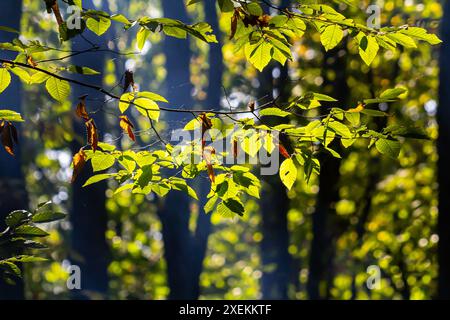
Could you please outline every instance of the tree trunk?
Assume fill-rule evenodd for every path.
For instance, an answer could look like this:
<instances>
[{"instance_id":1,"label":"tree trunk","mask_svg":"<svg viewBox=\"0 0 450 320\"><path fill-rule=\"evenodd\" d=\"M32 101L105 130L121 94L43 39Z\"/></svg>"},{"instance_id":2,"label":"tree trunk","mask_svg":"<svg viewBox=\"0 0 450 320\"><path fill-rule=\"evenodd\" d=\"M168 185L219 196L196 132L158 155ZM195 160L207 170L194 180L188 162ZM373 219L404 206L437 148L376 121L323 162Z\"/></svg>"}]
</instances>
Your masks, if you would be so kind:
<instances>
[{"instance_id":1,"label":"tree trunk","mask_svg":"<svg viewBox=\"0 0 450 320\"><path fill-rule=\"evenodd\" d=\"M199 214L197 218L195 231L193 233L189 230L190 210L190 199L184 194L174 191L170 192L162 202L163 204L159 212L163 227L164 252L168 270L168 279L170 290L170 299L197 299L200 294L199 280L203 266L203 261L206 253L208 237L211 229L210 216L203 213L203 207L210 185L200 181L199 190ZM192 105L193 100L191 95L192 87L190 80L190 63L191 53L188 41L182 41L167 36L164 42L164 50L166 57L167 80L166 78L167 93L166 95L172 106ZM210 67L208 77L209 82L207 92L207 98L205 102L208 108L220 108L221 90L223 67L221 47L220 43L210 45L209 60ZM165 17L174 18L187 22L188 17L182 0L162 1ZM219 30L215 3L208 0L205 4L206 21L211 24L214 30ZM170 129L178 129L181 123L187 120L184 115L173 113L167 116Z\"/></svg>"},{"instance_id":2,"label":"tree trunk","mask_svg":"<svg viewBox=\"0 0 450 320\"><path fill-rule=\"evenodd\" d=\"M309 274L307 285L307 291L310 299L321 299L326 297L326 281L329 280L329 274L333 265L334 252L333 245L333 218L336 216L335 211L335 204L339 199L340 159L334 157L328 153L323 152L320 156L321 169L319 179L319 191L317 199L316 209L312 217L312 225L313 238L310 251ZM348 99L349 89L346 82L346 63L347 55L338 56L337 52L343 48L339 47L324 54L324 71L323 73L324 83L321 88L332 88L325 92L338 100L339 105L345 104ZM337 76L334 80L327 79L326 71L334 71ZM331 147L339 152L340 141L336 141L331 144ZM331 105L327 105L327 108L322 108L322 113L328 113Z\"/></svg>"},{"instance_id":3,"label":"tree trunk","mask_svg":"<svg viewBox=\"0 0 450 320\"><path fill-rule=\"evenodd\" d=\"M437 119L439 126L439 136L437 146L439 155L438 166L439 198L438 235L439 235L438 254L439 269L438 284L438 299L450 299L450 199L449 195L450 189L450 94L448 87L450 81L450 1L445 2L444 16L441 29L441 38L444 42L441 44L440 63L440 77L439 100L439 106L437 114Z\"/></svg>"},{"instance_id":4,"label":"tree trunk","mask_svg":"<svg viewBox=\"0 0 450 320\"><path fill-rule=\"evenodd\" d=\"M196 228L194 238L194 252L195 256L194 261L194 281L196 296L200 296L200 276L203 269L203 262L207 250L208 238L211 231L210 213L206 215L203 208L207 201L207 196L211 187L210 181L201 179L199 189L199 210ZM220 33L216 32L219 43L215 44L211 43L209 47L209 64L208 77L207 98L205 101L205 109L215 109L219 111L222 94L222 78L224 70L222 50L222 42L220 38ZM210 24L214 30L219 30L219 26L217 13L217 9L215 1L205 1L205 10L206 22Z\"/></svg>"},{"instance_id":5,"label":"tree trunk","mask_svg":"<svg viewBox=\"0 0 450 320\"><path fill-rule=\"evenodd\" d=\"M162 223L164 254L167 264L167 272L170 291L169 299L196 299L191 267L193 258L191 244L193 240L189 229L190 207L190 200L187 195L178 191L171 191L165 198L161 199L162 205L158 213ZM185 105L192 105L192 85L190 81L190 62L191 54L188 40L182 40L167 36L164 40L164 51L166 58L166 66L167 72L166 85L167 91L166 96L172 106L177 107ZM162 4L164 15L169 18L175 18L187 22L188 18L183 0L163 0ZM184 120L183 114L172 113L167 115L166 120L171 130L179 127L179 123Z\"/></svg>"},{"instance_id":6,"label":"tree trunk","mask_svg":"<svg viewBox=\"0 0 450 320\"><path fill-rule=\"evenodd\" d=\"M28 201L24 177L21 168L21 148L20 145L15 148L15 158L6 153L2 147L0 151L0 231L5 228L4 220L8 213L15 210L28 208ZM20 26L22 7L22 0L16 0L4 6L0 12L0 17L1 25L20 30ZM21 87L20 82L16 77L11 83L7 89L2 93L0 97L3 107L19 112L21 111ZM24 294L23 281L18 278L16 286L9 285L0 279L0 300L9 299L24 299ZM17 34L0 31L0 42L12 41L18 35ZM8 51L1 51L2 58L13 60L16 54ZM20 134L20 126L18 126Z\"/></svg>"},{"instance_id":7,"label":"tree trunk","mask_svg":"<svg viewBox=\"0 0 450 320\"><path fill-rule=\"evenodd\" d=\"M88 163L72 186L72 208L70 216L70 221L72 225L71 244L71 262L81 268L81 291L74 291L72 296L76 299L87 299L95 297L92 293L104 296L107 294L109 280L107 270L110 258L109 250L105 235L107 228L108 215L105 204L107 184L103 181L83 188L82 186L93 174L92 167ZM72 57L71 63L80 66L86 66L98 71L101 75L89 76L90 84L102 85L103 76L106 54L99 52L94 52ZM73 108L79 102L78 97L85 94L89 94L87 104L88 113L101 107L104 96L95 91L86 89L78 86L73 86ZM80 148L86 144L86 128L84 122L74 115L73 125L75 136L71 146L72 153L78 152ZM72 50L82 50L92 46L79 36L72 40ZM97 112L93 117L100 133L105 131L105 121L103 112ZM99 43L100 39L87 30L83 36L93 43ZM88 8L95 8L91 1L86 1L82 4Z\"/></svg>"},{"instance_id":8,"label":"tree trunk","mask_svg":"<svg viewBox=\"0 0 450 320\"><path fill-rule=\"evenodd\" d=\"M262 299L289 299L288 291L291 278L291 271L292 259L288 251L289 243L289 234L287 218L290 201L287 195L287 191L277 174L272 176L262 176L263 188L262 186L260 207L262 220L261 229L263 236L261 243L261 257L263 266L269 268L270 271L264 271L261 280ZM269 94L270 98L284 102L288 100L291 94L291 86L289 80L287 61L285 66L275 63L268 66L259 76L260 86L258 92L260 97ZM280 124L286 122L277 117L262 117L263 122L273 125ZM280 69L280 74L278 78L273 78L273 72L275 68ZM292 2L289 0L283 0L281 3L282 8L287 6ZM273 96L274 90L278 91L278 97ZM285 141L282 141L285 146L289 147ZM284 159L280 154L280 162ZM274 269L269 267L274 265Z\"/></svg>"}]
</instances>

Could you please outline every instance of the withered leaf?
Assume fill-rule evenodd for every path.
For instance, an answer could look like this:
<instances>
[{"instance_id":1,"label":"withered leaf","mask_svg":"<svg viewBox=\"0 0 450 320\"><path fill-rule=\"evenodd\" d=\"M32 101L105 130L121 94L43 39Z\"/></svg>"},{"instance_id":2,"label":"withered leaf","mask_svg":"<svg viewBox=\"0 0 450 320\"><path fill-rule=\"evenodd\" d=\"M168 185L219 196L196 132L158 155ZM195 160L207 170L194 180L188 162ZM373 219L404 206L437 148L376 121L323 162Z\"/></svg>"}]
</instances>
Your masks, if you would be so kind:
<instances>
[{"instance_id":1,"label":"withered leaf","mask_svg":"<svg viewBox=\"0 0 450 320\"><path fill-rule=\"evenodd\" d=\"M93 119L89 119L85 124L87 129L87 140L90 145L91 145L92 149L95 152L97 150L98 146L98 133L97 128L95 124Z\"/></svg>"},{"instance_id":2,"label":"withered leaf","mask_svg":"<svg viewBox=\"0 0 450 320\"><path fill-rule=\"evenodd\" d=\"M249 100L248 107L251 112L254 112L255 108L255 101L251 100L250 102Z\"/></svg>"},{"instance_id":3,"label":"withered leaf","mask_svg":"<svg viewBox=\"0 0 450 320\"><path fill-rule=\"evenodd\" d=\"M132 71L128 70L125 72L124 79L124 88L123 93L127 92L127 91L131 84L131 86L133 91L137 90L136 89L134 78L134 74Z\"/></svg>"},{"instance_id":4,"label":"withered leaf","mask_svg":"<svg viewBox=\"0 0 450 320\"><path fill-rule=\"evenodd\" d=\"M1 142L7 153L8 153L13 156L15 155L14 152L14 143L18 144L18 135L17 130L11 122L5 122L3 121L0 126L0 128Z\"/></svg>"},{"instance_id":5,"label":"withered leaf","mask_svg":"<svg viewBox=\"0 0 450 320\"><path fill-rule=\"evenodd\" d=\"M31 66L33 67L37 67L38 64L35 62L32 56L27 56L27 63Z\"/></svg>"},{"instance_id":6,"label":"withered leaf","mask_svg":"<svg viewBox=\"0 0 450 320\"><path fill-rule=\"evenodd\" d=\"M284 146L280 143L279 144L279 150L280 154L284 156L286 158L291 158L290 154L289 153Z\"/></svg>"},{"instance_id":7,"label":"withered leaf","mask_svg":"<svg viewBox=\"0 0 450 320\"><path fill-rule=\"evenodd\" d=\"M80 96L80 101L77 105L76 110L76 115L81 118L87 121L89 120L89 116L86 110L86 96L82 96L81 98Z\"/></svg>"},{"instance_id":8,"label":"withered leaf","mask_svg":"<svg viewBox=\"0 0 450 320\"><path fill-rule=\"evenodd\" d=\"M206 163L207 167L208 176L211 182L211 183L215 183L215 175L212 163L212 155L214 155L216 151L215 150L213 147L209 146L209 147L204 148L203 153L203 157Z\"/></svg>"},{"instance_id":9,"label":"withered leaf","mask_svg":"<svg viewBox=\"0 0 450 320\"><path fill-rule=\"evenodd\" d=\"M215 175L214 170L212 164L207 164L207 166L208 176L212 184L213 183L214 185L215 181Z\"/></svg>"},{"instance_id":10,"label":"withered leaf","mask_svg":"<svg viewBox=\"0 0 450 320\"><path fill-rule=\"evenodd\" d=\"M16 127L14 125L10 124L10 129L12 138L15 144L18 144L19 142L18 137L18 133Z\"/></svg>"},{"instance_id":11,"label":"withered leaf","mask_svg":"<svg viewBox=\"0 0 450 320\"><path fill-rule=\"evenodd\" d=\"M203 150L206 144L206 141L204 135L206 132L208 130L212 128L212 123L211 119L209 119L205 113L201 113L203 114L200 114L200 118L202 126L201 132L202 142L202 150Z\"/></svg>"},{"instance_id":12,"label":"withered leaf","mask_svg":"<svg viewBox=\"0 0 450 320\"><path fill-rule=\"evenodd\" d=\"M238 156L238 142L235 138L232 142L232 153L234 158L236 159Z\"/></svg>"},{"instance_id":13,"label":"withered leaf","mask_svg":"<svg viewBox=\"0 0 450 320\"><path fill-rule=\"evenodd\" d=\"M136 139L133 130L134 126L131 121L130 121L126 115L122 115L121 117L120 115L120 126L127 134L131 140L136 141Z\"/></svg>"},{"instance_id":14,"label":"withered leaf","mask_svg":"<svg viewBox=\"0 0 450 320\"><path fill-rule=\"evenodd\" d=\"M81 172L86 162L86 155L83 149L81 148L78 153L75 154L73 158L73 172L71 180L71 184L75 182L77 177Z\"/></svg>"},{"instance_id":15,"label":"withered leaf","mask_svg":"<svg viewBox=\"0 0 450 320\"><path fill-rule=\"evenodd\" d=\"M234 13L231 19L231 30L229 39L232 40L236 34L238 21L240 17L239 11L236 8L234 12Z\"/></svg>"}]
</instances>

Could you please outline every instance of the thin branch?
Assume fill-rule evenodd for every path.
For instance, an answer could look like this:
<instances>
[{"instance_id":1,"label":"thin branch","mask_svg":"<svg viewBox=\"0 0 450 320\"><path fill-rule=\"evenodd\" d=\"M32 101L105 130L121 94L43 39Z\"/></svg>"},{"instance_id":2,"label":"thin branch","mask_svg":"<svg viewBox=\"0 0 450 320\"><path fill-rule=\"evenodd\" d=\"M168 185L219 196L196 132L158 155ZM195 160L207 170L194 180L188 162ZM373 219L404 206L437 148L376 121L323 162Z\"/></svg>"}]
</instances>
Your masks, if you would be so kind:
<instances>
[{"instance_id":1,"label":"thin branch","mask_svg":"<svg viewBox=\"0 0 450 320\"><path fill-rule=\"evenodd\" d=\"M146 108L132 101L124 100L119 96L99 86L87 83L77 80L65 77L47 70L37 67L32 66L27 64L6 59L0 59L1 63L9 64L13 66L17 65L26 68L38 71L44 73L57 79L95 90L104 94L120 102L128 103L137 107L138 108L149 111L156 111L160 110L168 112L189 113L202 113L225 114L250 114L253 112L248 110L236 111L228 112L230 111L217 111L213 109L208 110L202 109L178 109L163 107L159 107L159 109L152 109ZM254 110L258 110L272 104L272 101L264 104Z\"/></svg>"}]
</instances>

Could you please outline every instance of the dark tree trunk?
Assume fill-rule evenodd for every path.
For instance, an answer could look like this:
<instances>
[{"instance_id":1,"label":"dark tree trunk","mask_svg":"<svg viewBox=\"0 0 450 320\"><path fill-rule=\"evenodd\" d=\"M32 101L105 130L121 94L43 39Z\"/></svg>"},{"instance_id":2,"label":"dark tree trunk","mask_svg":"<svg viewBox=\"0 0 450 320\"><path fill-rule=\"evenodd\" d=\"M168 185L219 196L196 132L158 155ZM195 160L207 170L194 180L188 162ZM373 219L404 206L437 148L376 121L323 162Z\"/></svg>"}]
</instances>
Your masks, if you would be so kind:
<instances>
[{"instance_id":1,"label":"dark tree trunk","mask_svg":"<svg viewBox=\"0 0 450 320\"><path fill-rule=\"evenodd\" d=\"M203 269L203 262L207 249L209 235L211 232L210 214L205 214L203 207L206 203L207 199L206 197L210 190L212 184L207 180L201 180L199 187L199 210L196 229L194 237L194 276L193 274L196 294L197 298L200 293L200 289L199 282L201 273ZM220 109L220 105L222 93L222 78L224 70L222 50L222 40L218 39L219 43L215 44L210 44L209 48L209 64L208 77L207 98L205 101L205 109ZM214 30L219 30L216 1L205 1L205 10L206 22L210 24ZM220 37L220 33L216 32L216 36Z\"/></svg>"},{"instance_id":2,"label":"dark tree trunk","mask_svg":"<svg viewBox=\"0 0 450 320\"><path fill-rule=\"evenodd\" d=\"M438 233L439 237L438 252L439 269L438 286L438 298L443 299L450 299L450 196L449 198L450 189L450 92L448 88L450 81L450 1L445 1L444 17L441 29L441 38L444 42L441 46L440 61L440 77L439 100L439 106L437 114L437 118L439 126L439 136L437 144L439 156L438 165L439 199Z\"/></svg>"},{"instance_id":3,"label":"dark tree trunk","mask_svg":"<svg viewBox=\"0 0 450 320\"><path fill-rule=\"evenodd\" d=\"M289 200L286 189L282 183L278 175L272 176L262 176L263 185L261 195L261 201L260 206L262 221L261 228L263 236L261 243L261 256L263 266L268 267L270 271L263 271L261 282L263 299L288 299L288 288L290 281L290 274L291 258L288 251L289 241L289 233L287 223L287 213L289 209ZM272 73L275 67L269 66L259 75L260 86L258 91L260 96L264 96L268 94L270 98L276 98L272 96L274 89L278 90L280 95L278 101L285 101L289 96L290 90L290 86L288 82L288 71L286 66L282 67L278 63L275 68L280 68L280 77L274 80ZM263 117L261 121L275 125L281 123L279 118L273 117ZM280 156L280 162L284 158ZM274 265L274 269L269 267Z\"/></svg>"},{"instance_id":4,"label":"dark tree trunk","mask_svg":"<svg viewBox=\"0 0 450 320\"><path fill-rule=\"evenodd\" d=\"M209 184L200 183L199 188L200 205L195 232L189 231L190 207L190 199L184 194L174 191L170 192L162 201L162 205L159 214L163 227L164 252L167 263L170 292L169 299L197 299L200 294L199 280L207 247L207 243L211 228L210 217L202 212ZM188 41L166 37L164 44L164 50L166 57L167 77L166 81L167 91L166 95L172 106L192 105L192 85L190 81L190 63L191 53ZM208 76L209 85L207 91L208 96L206 102L208 108L219 108L220 103L223 66L221 48L220 44L211 44L209 60L210 68ZM165 17L174 18L187 22L188 18L183 1L179 0L162 1ZM218 30L218 23L215 3L208 1L205 5L206 21L211 24L214 30ZM187 120L184 115L173 113L166 118L169 123L169 128L178 129L182 123Z\"/></svg>"},{"instance_id":5,"label":"dark tree trunk","mask_svg":"<svg viewBox=\"0 0 450 320\"><path fill-rule=\"evenodd\" d=\"M28 201L24 178L21 168L21 148L20 145L15 149L15 158L6 153L2 146L0 152L0 231L5 228L4 219L9 212L15 210L28 208ZM21 111L21 88L20 81L15 77L9 86L0 96L1 107L13 110L19 112ZM16 0L2 7L0 14L1 25L20 30L20 24L22 8L22 0ZM0 300L7 299L24 299L23 282L19 279L14 287L5 283L0 278ZM17 34L0 31L0 42L4 42L13 40ZM1 58L14 59L16 54L8 51L1 51Z\"/></svg>"},{"instance_id":6,"label":"dark tree trunk","mask_svg":"<svg viewBox=\"0 0 450 320\"><path fill-rule=\"evenodd\" d=\"M162 223L164 247L164 254L167 264L167 272L170 291L169 299L195 299L196 295L194 282L191 274L193 270L191 269L193 260L191 244L193 240L189 229L190 207L190 199L183 193L176 191L171 191L165 198L161 199L162 204L159 214ZM166 64L167 74L166 83L167 91L166 96L172 106L177 107L185 105L192 105L192 85L190 81L190 62L191 54L188 40L181 40L170 37L166 37L164 41L164 52L166 56ZM165 17L179 19L186 22L188 19L183 0L164 0L162 4ZM184 115L176 113L172 113L164 119L169 123L169 129L175 129L179 127L179 123L184 120Z\"/></svg>"},{"instance_id":7,"label":"dark tree trunk","mask_svg":"<svg viewBox=\"0 0 450 320\"><path fill-rule=\"evenodd\" d=\"M106 182L100 182L83 188L82 186L93 173L91 165L88 164L72 186L72 208L70 216L70 221L72 225L71 244L71 263L81 267L81 291L74 291L72 296L76 299L86 299L94 297L90 293L99 294L103 296L107 294L109 281L107 270L110 258L109 250L105 236L107 229L108 216L105 204L106 200L105 194L107 187ZM90 83L102 86L102 81L106 54L99 52L94 52L73 57L71 63L75 65L89 67L99 71L101 75L89 77ZM77 86L72 86L73 92L73 108L79 102L78 97L85 94L89 94L87 104L88 112L93 111L102 106L103 94ZM72 153L78 152L80 148L86 144L86 128L84 122L74 116L73 124L75 136L71 146ZM101 140L101 133L105 131L104 112L97 112L93 117L99 130ZM74 50L82 50L92 46L79 36L72 40ZM99 38L87 30L83 36L94 43L100 43ZM84 1L83 6L93 8L92 1Z\"/></svg>"},{"instance_id":8,"label":"dark tree trunk","mask_svg":"<svg viewBox=\"0 0 450 320\"><path fill-rule=\"evenodd\" d=\"M277 174L273 176L262 176L263 185L261 195L261 200L260 207L262 220L261 229L263 236L261 243L261 256L263 266L275 266L275 268L269 268L270 271L264 271L261 280L262 299L289 299L288 291L291 278L291 270L292 260L288 251L289 243L289 232L287 222L287 214L289 209L290 201L287 195L287 191ZM268 65L259 77L260 85L258 92L260 96L264 96L268 94L271 99L277 98L278 102L284 102L288 100L292 89L289 82L288 69L287 65L281 66L279 63ZM261 121L274 125L281 124L280 117L263 117ZM273 71L276 67L280 70L280 74L278 78L273 78ZM292 2L289 0L283 0L280 6L287 6ZM274 88L277 92L277 97L273 96ZM284 159L280 154L280 162ZM287 143L282 141L285 146L288 147Z\"/></svg>"},{"instance_id":9,"label":"dark tree trunk","mask_svg":"<svg viewBox=\"0 0 450 320\"><path fill-rule=\"evenodd\" d=\"M323 152L320 157L321 168L319 179L319 191L317 199L316 209L312 217L312 226L313 238L310 251L309 272L309 276L307 284L307 291L310 299L321 299L326 297L327 293L326 283L329 277L331 271L334 254L333 241L333 218L336 216L335 211L335 204L339 199L340 159L335 158L328 153ZM324 83L322 87L326 89L326 93L337 99L340 105L345 104L348 98L349 89L347 85L345 73L347 55L338 56L338 50L344 50L340 47L324 54L324 73L323 71ZM337 77L332 80L328 79L325 71L334 71ZM331 147L339 152L340 141L336 141L332 143ZM322 113L328 113L330 105L327 105L327 108L323 108Z\"/></svg>"}]
</instances>

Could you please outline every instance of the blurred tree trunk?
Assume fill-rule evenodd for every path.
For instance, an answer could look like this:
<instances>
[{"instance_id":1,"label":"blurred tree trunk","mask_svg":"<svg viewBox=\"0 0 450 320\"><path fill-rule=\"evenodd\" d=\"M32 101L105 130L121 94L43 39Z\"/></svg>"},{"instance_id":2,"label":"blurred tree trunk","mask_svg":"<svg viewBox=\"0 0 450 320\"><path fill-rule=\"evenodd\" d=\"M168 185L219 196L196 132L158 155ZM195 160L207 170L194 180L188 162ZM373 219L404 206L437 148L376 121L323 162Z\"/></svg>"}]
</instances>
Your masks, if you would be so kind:
<instances>
[{"instance_id":1,"label":"blurred tree trunk","mask_svg":"<svg viewBox=\"0 0 450 320\"><path fill-rule=\"evenodd\" d=\"M9 212L15 210L28 208L28 201L24 177L21 168L21 146L19 145L15 150L15 158L6 153L2 147L0 151L0 230L5 229L4 219ZM0 12L0 24L4 26L11 27L17 30L21 30L20 26L22 7L22 0L16 0L4 6ZM15 78L6 90L2 93L0 97L3 107L19 112L21 111L21 87L19 79ZM9 285L5 283L0 278L0 300L7 299L24 299L24 294L23 281L19 280L15 286ZM0 31L0 42L12 41L18 35L8 32ZM14 59L16 54L8 51L1 51L2 58L10 59Z\"/></svg>"},{"instance_id":2,"label":"blurred tree trunk","mask_svg":"<svg viewBox=\"0 0 450 320\"><path fill-rule=\"evenodd\" d=\"M287 215L289 208L290 201L287 195L287 192L278 175L271 175L261 177L263 184L261 195L260 207L262 220L261 229L263 236L261 243L261 255L263 267L270 270L264 271L261 280L262 299L289 299L288 292L291 276L291 268L292 260L288 251L289 243L289 233L287 221ZM267 67L259 75L260 86L258 92L259 96L269 95L269 99L276 99L283 102L287 101L290 97L291 91L291 86L289 79L287 61L286 65L272 64ZM262 117L263 122L273 125L280 124L288 120L282 120L278 117ZM292 2L289 0L284 0L280 3L282 7L286 7ZM273 78L274 71L279 72L279 77ZM288 147L287 143L281 138L282 144ZM280 155L280 162L285 159ZM274 90L276 93L276 98L274 95Z\"/></svg>"},{"instance_id":3,"label":"blurred tree trunk","mask_svg":"<svg viewBox=\"0 0 450 320\"><path fill-rule=\"evenodd\" d=\"M319 180L319 189L315 211L312 216L312 227L313 239L311 243L309 267L309 275L307 285L307 291L310 299L319 299L326 298L327 292L326 284L331 282L329 278L333 267L334 251L334 237L336 225L333 220L336 215L335 205L339 198L340 159L334 157L325 151L321 153L319 160L321 164ZM322 74L324 81L322 87L326 91L322 93L328 94L338 100L336 105L329 103L320 110L323 114L328 113L330 107L345 105L348 99L349 91L346 80L346 54L339 54L339 51L343 49L346 44L344 41L344 44L335 49L324 53L324 66ZM340 141L333 141L330 147L340 153ZM327 77L328 72L334 72L335 76L333 80Z\"/></svg>"},{"instance_id":4,"label":"blurred tree trunk","mask_svg":"<svg viewBox=\"0 0 450 320\"><path fill-rule=\"evenodd\" d=\"M205 109L214 109L219 110L222 96L222 80L224 69L222 50L222 42L220 38L219 25L216 3L215 1L205 1L205 21L211 25L217 36L218 43L211 43L209 46L209 55L208 59L209 63L208 78L207 97L204 104ZM194 238L194 252L195 256L194 265L194 280L196 295L198 297L200 293L200 276L203 269L203 262L207 249L209 235L211 231L210 213L206 215L203 208L207 201L207 195L211 188L211 184L209 180L201 179L199 187L199 206L197 222Z\"/></svg>"},{"instance_id":5,"label":"blurred tree trunk","mask_svg":"<svg viewBox=\"0 0 450 320\"><path fill-rule=\"evenodd\" d=\"M167 264L170 293L169 299L197 299L200 294L200 287L199 280L203 267L203 261L206 253L208 238L211 229L210 216L204 213L203 207L206 202L206 195L209 191L210 187L209 183L200 182L199 189L200 200L198 214L196 221L195 231L191 232L189 228L189 222L191 217L190 206L190 200L185 194L175 191L170 192L162 201L162 205L159 214L163 227L164 253ZM166 95L172 106L177 107L184 105L192 106L193 100L191 94L193 89L190 80L190 63L191 53L188 41L166 37L164 41L164 50L166 57L167 78L166 83L168 93ZM220 108L221 90L223 66L221 47L220 43L210 45L207 97L205 104L208 108ZM189 20L182 0L172 0L163 2L163 10L166 17L179 19L185 22ZM218 30L218 22L215 2L206 1L205 6L206 21L211 24L214 30ZM187 121L182 114L173 113L168 115L166 119L169 123L169 128L178 130L181 122Z\"/></svg>"},{"instance_id":6,"label":"blurred tree trunk","mask_svg":"<svg viewBox=\"0 0 450 320\"><path fill-rule=\"evenodd\" d=\"M107 294L109 280L107 271L110 255L105 236L108 218L106 207L106 195L107 183L103 181L83 188L82 186L93 173L91 165L87 164L72 186L72 208L70 216L70 221L72 226L71 243L71 263L77 265L81 268L81 291L74 290L73 295L74 299L83 299L94 298L96 294L103 296ZM75 56L71 60L72 65L86 66L98 71L101 75L89 76L90 84L102 85L103 72L107 53L99 52L94 52ZM79 101L78 97L89 93L87 100L87 112L93 111L103 106L104 95L95 91L72 85L73 93L73 110ZM73 115L74 140L71 144L71 150L73 154L86 144L86 129L84 121ZM87 30L83 35L88 41L78 36L72 40L72 50L81 50L92 47L88 42L98 43L102 40ZM97 112L93 117L99 131L99 140L102 140L101 133L105 131L105 121L103 112ZM83 2L84 7L95 8L91 0ZM87 79L80 75L79 79Z\"/></svg>"},{"instance_id":7,"label":"blurred tree trunk","mask_svg":"<svg viewBox=\"0 0 450 320\"><path fill-rule=\"evenodd\" d=\"M287 223L287 213L289 209L289 200L287 192L278 175L271 175L261 177L263 184L262 188L260 205L261 215L261 229L263 236L261 243L261 256L264 269L270 269L263 272L261 281L262 299L288 299L288 287L290 280L290 272L291 258L288 252L289 240L289 233ZM289 96L288 70L286 66L282 67L278 63L277 66L269 65L259 76L260 86L258 92L259 96L269 95L269 99L274 99L273 93L274 89L279 91L279 101L285 101ZM261 121L274 125L281 124L280 117L263 117ZM275 67L280 73L279 77L274 80L273 73ZM285 160L280 154L280 161Z\"/></svg>"},{"instance_id":8,"label":"blurred tree trunk","mask_svg":"<svg viewBox=\"0 0 450 320\"><path fill-rule=\"evenodd\" d=\"M176 191L172 191L161 200L161 207L158 213L162 223L164 247L164 254L167 264L167 273L170 292L169 299L196 299L194 280L192 276L193 253L192 248L192 236L189 228L190 212L190 199L183 193ZM166 58L166 66L167 72L166 85L167 91L166 96L172 106L177 107L185 105L191 106L193 102L191 94L193 89L190 80L190 65L191 53L188 40L182 40L171 37L164 37L164 51ZM163 0L162 5L165 17L179 19L185 22L189 20L186 11L183 0ZM170 130L178 129L180 121L184 121L183 114L175 113L169 113L166 117Z\"/></svg>"},{"instance_id":9,"label":"blurred tree trunk","mask_svg":"<svg viewBox=\"0 0 450 320\"><path fill-rule=\"evenodd\" d=\"M443 21L441 27L441 38L444 44L441 44L440 61L440 77L439 100L439 106L437 114L437 119L439 126L439 136L437 146L439 155L438 166L439 200L438 233L439 237L438 252L439 269L438 286L438 299L450 299L450 198L449 196L450 190L450 93L448 87L450 80L450 1L446 1L445 4Z\"/></svg>"}]
</instances>

